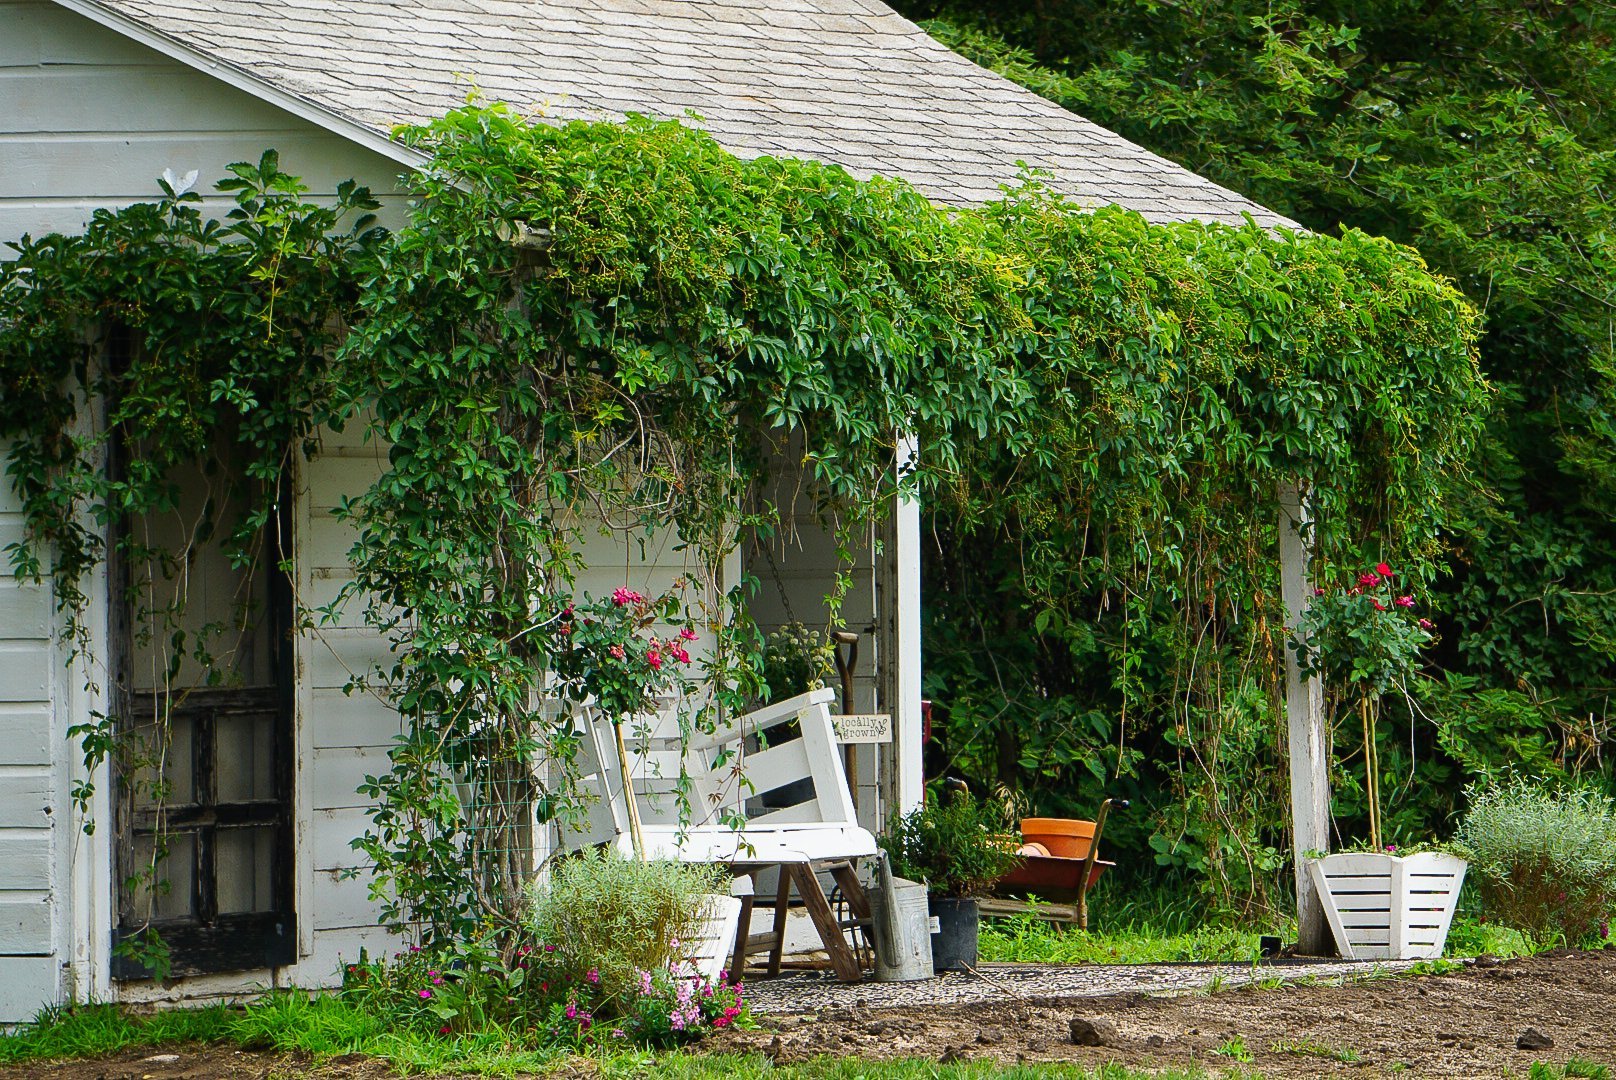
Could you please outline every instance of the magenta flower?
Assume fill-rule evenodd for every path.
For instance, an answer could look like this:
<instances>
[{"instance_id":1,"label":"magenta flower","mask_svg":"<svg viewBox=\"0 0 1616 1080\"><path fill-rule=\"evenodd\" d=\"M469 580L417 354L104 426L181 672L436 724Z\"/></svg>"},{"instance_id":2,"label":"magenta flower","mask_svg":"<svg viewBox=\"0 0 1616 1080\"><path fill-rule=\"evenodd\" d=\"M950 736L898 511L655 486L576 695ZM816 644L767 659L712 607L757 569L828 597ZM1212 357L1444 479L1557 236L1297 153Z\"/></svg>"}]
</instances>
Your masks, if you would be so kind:
<instances>
[{"instance_id":1,"label":"magenta flower","mask_svg":"<svg viewBox=\"0 0 1616 1080\"><path fill-rule=\"evenodd\" d=\"M424 988L419 991L419 997L423 1000L431 999L433 996L433 992L429 989Z\"/></svg>"},{"instance_id":2,"label":"magenta flower","mask_svg":"<svg viewBox=\"0 0 1616 1080\"><path fill-rule=\"evenodd\" d=\"M689 653L681 646L676 645L671 647L671 653L678 662L682 664L689 664L691 660Z\"/></svg>"},{"instance_id":3,"label":"magenta flower","mask_svg":"<svg viewBox=\"0 0 1616 1080\"><path fill-rule=\"evenodd\" d=\"M1435 623L1428 619L1423 618L1420 619L1418 624L1422 630L1430 631L1435 629Z\"/></svg>"},{"instance_id":4,"label":"magenta flower","mask_svg":"<svg viewBox=\"0 0 1616 1080\"><path fill-rule=\"evenodd\" d=\"M1395 602L1397 606L1405 608L1412 608L1415 604L1414 598L1410 595L1404 595L1396 598Z\"/></svg>"},{"instance_id":5,"label":"magenta flower","mask_svg":"<svg viewBox=\"0 0 1616 1080\"><path fill-rule=\"evenodd\" d=\"M1375 572L1381 577L1390 580L1393 576L1392 568L1385 562L1381 562L1375 567Z\"/></svg>"},{"instance_id":6,"label":"magenta flower","mask_svg":"<svg viewBox=\"0 0 1616 1080\"><path fill-rule=\"evenodd\" d=\"M656 670L660 670L662 663L661 653L657 649L652 649L647 652L646 660L652 668Z\"/></svg>"},{"instance_id":7,"label":"magenta flower","mask_svg":"<svg viewBox=\"0 0 1616 1080\"><path fill-rule=\"evenodd\" d=\"M680 630L680 639L687 641L695 641L698 635L696 631L688 626Z\"/></svg>"},{"instance_id":8,"label":"magenta flower","mask_svg":"<svg viewBox=\"0 0 1616 1080\"><path fill-rule=\"evenodd\" d=\"M1374 587L1380 583L1380 578L1374 571L1367 571L1357 579L1358 583L1361 587L1368 588Z\"/></svg>"},{"instance_id":9,"label":"magenta flower","mask_svg":"<svg viewBox=\"0 0 1616 1080\"><path fill-rule=\"evenodd\" d=\"M622 645L613 645L608 650L609 654L615 659L622 659L625 655L625 651Z\"/></svg>"},{"instance_id":10,"label":"magenta flower","mask_svg":"<svg viewBox=\"0 0 1616 1080\"><path fill-rule=\"evenodd\" d=\"M612 594L612 601L618 606L625 606L644 602L645 597L636 591L623 587L618 587Z\"/></svg>"},{"instance_id":11,"label":"magenta flower","mask_svg":"<svg viewBox=\"0 0 1616 1080\"><path fill-rule=\"evenodd\" d=\"M600 983L600 976L597 969L590 969L585 976L587 982L593 985Z\"/></svg>"}]
</instances>

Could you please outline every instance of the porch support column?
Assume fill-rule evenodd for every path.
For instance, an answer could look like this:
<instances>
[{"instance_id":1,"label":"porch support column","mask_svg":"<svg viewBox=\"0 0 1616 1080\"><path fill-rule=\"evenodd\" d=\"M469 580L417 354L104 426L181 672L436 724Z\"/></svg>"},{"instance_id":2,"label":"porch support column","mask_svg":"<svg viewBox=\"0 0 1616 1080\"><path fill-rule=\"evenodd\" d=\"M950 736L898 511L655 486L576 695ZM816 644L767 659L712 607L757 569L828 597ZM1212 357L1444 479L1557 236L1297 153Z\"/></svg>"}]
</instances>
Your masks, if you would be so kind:
<instances>
[{"instance_id":1,"label":"porch support column","mask_svg":"<svg viewBox=\"0 0 1616 1080\"><path fill-rule=\"evenodd\" d=\"M894 589L893 622L894 699L891 703L894 742L893 791L894 808L904 814L923 805L924 791L921 700L921 521L919 499L899 498L894 512L893 547L887 555L894 570L889 578ZM919 454L918 439L911 435L899 435L897 466L900 475L913 471Z\"/></svg>"},{"instance_id":2,"label":"porch support column","mask_svg":"<svg viewBox=\"0 0 1616 1080\"><path fill-rule=\"evenodd\" d=\"M1328 742L1324 722L1322 681L1316 676L1304 676L1288 635L1284 653L1289 763L1300 952L1306 955L1328 955L1334 952L1333 941L1320 900L1307 868L1304 852L1329 848L1329 817ZM1288 631L1295 631L1313 594L1309 572L1312 543L1312 521L1307 497L1300 483L1290 481L1279 484L1279 546L1282 594Z\"/></svg>"}]
</instances>

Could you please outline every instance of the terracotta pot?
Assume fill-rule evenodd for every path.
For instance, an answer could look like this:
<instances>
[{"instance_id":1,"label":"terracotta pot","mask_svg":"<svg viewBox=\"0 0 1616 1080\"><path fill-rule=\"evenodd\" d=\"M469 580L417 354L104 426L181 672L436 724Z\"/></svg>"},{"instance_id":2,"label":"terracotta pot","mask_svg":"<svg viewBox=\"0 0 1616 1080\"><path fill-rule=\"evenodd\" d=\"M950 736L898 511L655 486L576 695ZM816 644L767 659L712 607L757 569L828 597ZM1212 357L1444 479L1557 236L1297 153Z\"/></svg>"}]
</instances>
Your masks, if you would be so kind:
<instances>
[{"instance_id":1,"label":"terracotta pot","mask_svg":"<svg viewBox=\"0 0 1616 1080\"><path fill-rule=\"evenodd\" d=\"M1076 819L1024 818L1021 822L1023 843L1039 844L1045 847L1050 855L1061 858L1079 859L1087 857L1094 833L1095 822Z\"/></svg>"}]
</instances>

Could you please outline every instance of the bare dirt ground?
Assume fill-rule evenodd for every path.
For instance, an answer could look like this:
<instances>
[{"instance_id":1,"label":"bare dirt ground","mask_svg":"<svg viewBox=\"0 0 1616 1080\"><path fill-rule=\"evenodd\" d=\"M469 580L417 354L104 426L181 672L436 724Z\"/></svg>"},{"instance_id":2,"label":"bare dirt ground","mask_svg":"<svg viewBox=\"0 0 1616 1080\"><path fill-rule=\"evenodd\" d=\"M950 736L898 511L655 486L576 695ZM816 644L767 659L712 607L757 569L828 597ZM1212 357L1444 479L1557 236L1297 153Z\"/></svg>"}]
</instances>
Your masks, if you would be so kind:
<instances>
[{"instance_id":1,"label":"bare dirt ground","mask_svg":"<svg viewBox=\"0 0 1616 1080\"><path fill-rule=\"evenodd\" d=\"M782 1062L822 1055L876 1059L924 1055L938 1060L1073 1061L1092 1066L1112 1061L1143 1067L1199 1065L1212 1073L1253 1069L1269 1077L1395 1074L1420 1077L1524 1076L1534 1060L1561 1064L1574 1058L1616 1067L1616 949L1584 953L1564 952L1515 961L1483 961L1447 975L1396 977L1334 985L1288 985L1163 996L1137 994L896 1008L842 1008L792 1016L768 1016L759 1030L728 1035L711 1049L761 1051ZM1073 1017L1100 1022L1102 1046L1075 1045L1069 1032ZM1530 1026L1553 1041L1551 1048L1519 1049L1516 1042Z\"/></svg>"},{"instance_id":2,"label":"bare dirt ground","mask_svg":"<svg viewBox=\"0 0 1616 1080\"><path fill-rule=\"evenodd\" d=\"M1534 1061L1562 1064L1573 1058L1616 1067L1616 949L1471 964L1461 972L1326 985L1286 985L1158 996L1135 993L883 1008L866 1005L762 1016L758 1031L729 1033L701 1044L706 1053L763 1053L784 1064L826 1055L870 1060L917 1057L940 1061L1068 1061L1093 1066L1112 1061L1146 1069L1198 1065L1214 1075L1257 1071L1266 1077L1372 1076L1439 1077L1524 1077ZM14 1080L202 1080L215 1077L248 1078L312 1077L318 1080L390 1080L395 1074L382 1063L356 1055L316 1063L294 1055L183 1047L163 1052L145 1050L119 1056L0 1070ZM1103 1045L1074 1045L1071 1020L1092 1021ZM1552 1040L1552 1046L1522 1050L1516 1042L1530 1027ZM583 1062L561 1075L585 1076L591 1071Z\"/></svg>"}]
</instances>

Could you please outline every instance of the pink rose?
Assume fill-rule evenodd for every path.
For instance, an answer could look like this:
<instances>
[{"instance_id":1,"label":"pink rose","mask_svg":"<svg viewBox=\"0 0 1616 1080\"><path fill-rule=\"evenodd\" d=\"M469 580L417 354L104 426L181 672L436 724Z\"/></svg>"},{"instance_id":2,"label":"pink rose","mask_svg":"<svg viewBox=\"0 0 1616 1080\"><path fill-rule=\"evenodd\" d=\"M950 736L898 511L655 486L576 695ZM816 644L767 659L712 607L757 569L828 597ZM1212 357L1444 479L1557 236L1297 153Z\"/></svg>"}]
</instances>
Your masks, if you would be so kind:
<instances>
[{"instance_id":1,"label":"pink rose","mask_svg":"<svg viewBox=\"0 0 1616 1080\"><path fill-rule=\"evenodd\" d=\"M1407 595L1396 598L1395 602L1397 606L1408 608L1412 608L1415 604L1414 598L1410 595Z\"/></svg>"},{"instance_id":2,"label":"pink rose","mask_svg":"<svg viewBox=\"0 0 1616 1080\"><path fill-rule=\"evenodd\" d=\"M625 649L620 645L613 645L608 650L610 655L616 659L622 659L625 655Z\"/></svg>"},{"instance_id":3,"label":"pink rose","mask_svg":"<svg viewBox=\"0 0 1616 1080\"><path fill-rule=\"evenodd\" d=\"M646 659L650 666L655 670L660 670L662 663L661 655L658 650L654 649L648 651Z\"/></svg>"}]
</instances>

